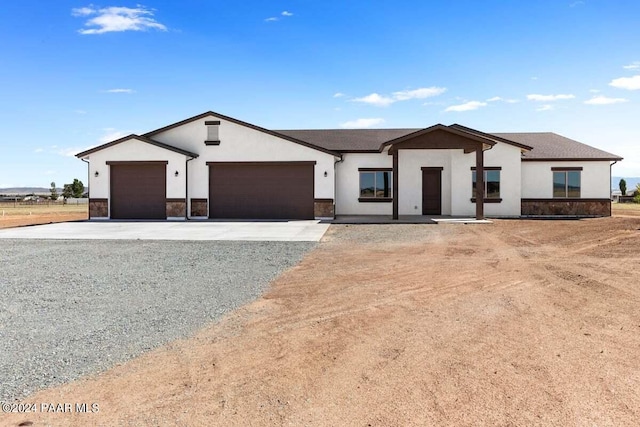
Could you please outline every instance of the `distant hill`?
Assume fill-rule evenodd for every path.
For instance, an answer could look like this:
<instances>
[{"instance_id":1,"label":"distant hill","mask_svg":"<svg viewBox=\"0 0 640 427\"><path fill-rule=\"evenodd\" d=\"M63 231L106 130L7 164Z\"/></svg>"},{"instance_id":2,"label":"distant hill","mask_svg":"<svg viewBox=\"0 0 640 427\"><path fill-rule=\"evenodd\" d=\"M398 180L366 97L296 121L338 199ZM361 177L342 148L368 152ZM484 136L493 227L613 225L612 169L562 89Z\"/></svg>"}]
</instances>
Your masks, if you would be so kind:
<instances>
[{"instance_id":1,"label":"distant hill","mask_svg":"<svg viewBox=\"0 0 640 427\"><path fill-rule=\"evenodd\" d=\"M612 177L611 186L612 190L617 190L619 189L619 185L620 179L625 179L627 185L627 189L630 190L637 187L636 186L640 183L640 177Z\"/></svg>"},{"instance_id":2,"label":"distant hill","mask_svg":"<svg viewBox=\"0 0 640 427\"><path fill-rule=\"evenodd\" d=\"M14 188L0 188L0 194L7 195L19 195L36 194L38 195L43 194L50 195L50 188L40 187L16 187ZM60 193L63 191L60 187L56 190Z\"/></svg>"}]
</instances>

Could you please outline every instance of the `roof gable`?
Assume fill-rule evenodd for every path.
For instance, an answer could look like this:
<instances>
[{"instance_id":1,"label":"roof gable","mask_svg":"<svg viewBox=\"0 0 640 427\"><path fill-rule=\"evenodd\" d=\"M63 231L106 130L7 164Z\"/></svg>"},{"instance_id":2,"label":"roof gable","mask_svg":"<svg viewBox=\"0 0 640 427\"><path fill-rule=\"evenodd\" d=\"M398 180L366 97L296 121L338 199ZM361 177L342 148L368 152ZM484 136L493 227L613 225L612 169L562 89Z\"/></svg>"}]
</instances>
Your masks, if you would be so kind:
<instances>
[{"instance_id":1,"label":"roof gable","mask_svg":"<svg viewBox=\"0 0 640 427\"><path fill-rule=\"evenodd\" d=\"M142 136L149 138L161 133L210 116L220 119L242 126L264 133L319 151L332 155L336 157L341 157L340 153L337 152L322 146L316 145L307 141L301 140L294 137L254 125L231 117L216 113L212 111L208 111L206 112L192 117L146 133Z\"/></svg>"},{"instance_id":2,"label":"roof gable","mask_svg":"<svg viewBox=\"0 0 640 427\"><path fill-rule=\"evenodd\" d=\"M463 129L459 129L452 126L446 126L441 124L438 124L422 129L383 143L380 148L381 151L385 146L390 146L401 143L408 140L439 131L449 133L484 144L492 146L497 142L495 138L485 134L483 135L473 132L469 132Z\"/></svg>"},{"instance_id":3,"label":"roof gable","mask_svg":"<svg viewBox=\"0 0 640 427\"><path fill-rule=\"evenodd\" d=\"M81 158L85 157L93 153L116 145L133 139L165 149L171 151L190 157L195 158L199 157L199 155L158 141L153 140L144 136L135 135L134 133L114 141L95 147L77 154L76 153L76 157Z\"/></svg>"}]
</instances>

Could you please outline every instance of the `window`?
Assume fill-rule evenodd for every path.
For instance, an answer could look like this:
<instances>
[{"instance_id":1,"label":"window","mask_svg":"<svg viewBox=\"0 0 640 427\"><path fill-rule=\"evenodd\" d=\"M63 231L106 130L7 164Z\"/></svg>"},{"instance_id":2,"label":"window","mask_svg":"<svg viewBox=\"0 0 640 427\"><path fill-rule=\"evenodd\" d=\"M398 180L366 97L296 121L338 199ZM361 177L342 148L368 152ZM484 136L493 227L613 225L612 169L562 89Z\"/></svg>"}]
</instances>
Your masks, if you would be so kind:
<instances>
[{"instance_id":1,"label":"window","mask_svg":"<svg viewBox=\"0 0 640 427\"><path fill-rule=\"evenodd\" d=\"M489 167L484 169L484 199L495 199L500 200L500 180L501 168L497 167ZM472 168L472 199L476 199L476 172L475 168Z\"/></svg>"},{"instance_id":2,"label":"window","mask_svg":"<svg viewBox=\"0 0 640 427\"><path fill-rule=\"evenodd\" d=\"M360 190L359 201L392 201L392 170L388 169L363 169L359 169L360 179Z\"/></svg>"},{"instance_id":3,"label":"window","mask_svg":"<svg viewBox=\"0 0 640 427\"><path fill-rule=\"evenodd\" d=\"M553 198L580 198L581 188L581 170L578 169L574 170L567 169L563 170L559 168L552 168L553 174Z\"/></svg>"}]
</instances>

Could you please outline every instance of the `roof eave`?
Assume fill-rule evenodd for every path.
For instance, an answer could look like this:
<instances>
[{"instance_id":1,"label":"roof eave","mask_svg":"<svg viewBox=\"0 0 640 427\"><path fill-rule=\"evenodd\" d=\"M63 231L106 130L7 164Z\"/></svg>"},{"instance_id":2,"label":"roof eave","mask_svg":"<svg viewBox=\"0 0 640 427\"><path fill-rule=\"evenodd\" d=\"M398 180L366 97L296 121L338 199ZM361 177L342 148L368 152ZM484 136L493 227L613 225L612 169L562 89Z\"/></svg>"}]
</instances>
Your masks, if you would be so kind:
<instances>
[{"instance_id":1,"label":"roof eave","mask_svg":"<svg viewBox=\"0 0 640 427\"><path fill-rule=\"evenodd\" d=\"M146 143L193 158L199 157L198 153L194 153L157 141L153 140L144 136L133 134L121 138L84 151L75 155L78 158L84 158L91 154L129 140L134 139Z\"/></svg>"}]
</instances>

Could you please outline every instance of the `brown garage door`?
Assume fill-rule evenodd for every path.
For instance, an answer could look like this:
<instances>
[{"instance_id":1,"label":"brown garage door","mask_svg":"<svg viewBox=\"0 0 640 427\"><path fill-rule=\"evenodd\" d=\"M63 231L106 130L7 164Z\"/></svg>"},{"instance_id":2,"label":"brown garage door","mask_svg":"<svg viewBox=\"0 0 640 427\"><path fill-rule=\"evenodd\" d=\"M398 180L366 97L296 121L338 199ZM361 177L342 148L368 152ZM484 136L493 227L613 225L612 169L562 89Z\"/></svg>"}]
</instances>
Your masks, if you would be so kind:
<instances>
[{"instance_id":1,"label":"brown garage door","mask_svg":"<svg viewBox=\"0 0 640 427\"><path fill-rule=\"evenodd\" d=\"M271 219L314 219L314 162L275 162L229 163L209 162L209 218Z\"/></svg>"},{"instance_id":2,"label":"brown garage door","mask_svg":"<svg viewBox=\"0 0 640 427\"><path fill-rule=\"evenodd\" d=\"M166 219L166 162L107 162L110 166L110 218L115 219Z\"/></svg>"}]
</instances>

